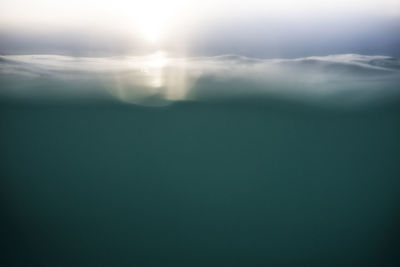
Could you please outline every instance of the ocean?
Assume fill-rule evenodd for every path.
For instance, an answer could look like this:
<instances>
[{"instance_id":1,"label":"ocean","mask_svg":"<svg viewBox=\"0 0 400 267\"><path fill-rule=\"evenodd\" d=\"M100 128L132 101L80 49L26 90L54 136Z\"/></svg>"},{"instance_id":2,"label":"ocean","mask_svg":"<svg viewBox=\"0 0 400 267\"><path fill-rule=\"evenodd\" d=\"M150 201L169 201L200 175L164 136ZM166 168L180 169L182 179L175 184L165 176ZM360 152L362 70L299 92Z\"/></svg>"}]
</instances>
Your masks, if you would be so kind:
<instances>
[{"instance_id":1,"label":"ocean","mask_svg":"<svg viewBox=\"0 0 400 267\"><path fill-rule=\"evenodd\" d=\"M348 266L399 266L400 184L400 59L381 56L341 55L295 59L251 59L232 55L206 58L172 59L158 53L147 57L125 58L80 58L46 55L0 56L0 266Z\"/></svg>"}]
</instances>

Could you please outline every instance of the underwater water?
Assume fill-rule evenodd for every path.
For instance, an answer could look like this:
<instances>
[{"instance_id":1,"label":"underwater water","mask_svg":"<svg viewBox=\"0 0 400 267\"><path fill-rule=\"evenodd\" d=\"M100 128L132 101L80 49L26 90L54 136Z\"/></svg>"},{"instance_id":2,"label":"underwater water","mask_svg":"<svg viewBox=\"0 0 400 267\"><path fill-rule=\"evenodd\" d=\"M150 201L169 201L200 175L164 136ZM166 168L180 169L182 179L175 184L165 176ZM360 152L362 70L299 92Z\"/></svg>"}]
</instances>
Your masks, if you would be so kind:
<instances>
[{"instance_id":1,"label":"underwater water","mask_svg":"<svg viewBox=\"0 0 400 267\"><path fill-rule=\"evenodd\" d=\"M292 59L254 59L237 56L208 57L172 59L160 52L146 57L89 58L45 55L0 57L0 266L352 266L399 266L400 182L400 60L386 56L338 55Z\"/></svg>"}]
</instances>

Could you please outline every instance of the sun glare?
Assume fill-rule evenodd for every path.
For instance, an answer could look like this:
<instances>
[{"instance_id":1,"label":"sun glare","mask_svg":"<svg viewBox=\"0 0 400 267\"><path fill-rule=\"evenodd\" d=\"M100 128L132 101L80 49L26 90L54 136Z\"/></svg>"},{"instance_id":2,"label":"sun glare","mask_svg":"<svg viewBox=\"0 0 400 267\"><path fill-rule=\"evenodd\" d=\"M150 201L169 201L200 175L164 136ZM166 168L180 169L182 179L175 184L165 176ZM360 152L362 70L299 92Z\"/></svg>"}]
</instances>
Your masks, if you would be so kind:
<instances>
[{"instance_id":1,"label":"sun glare","mask_svg":"<svg viewBox=\"0 0 400 267\"><path fill-rule=\"evenodd\" d=\"M165 53L162 51L157 51L157 52L149 56L149 58L147 62L147 66L151 68L162 68L166 66L167 60Z\"/></svg>"},{"instance_id":2,"label":"sun glare","mask_svg":"<svg viewBox=\"0 0 400 267\"><path fill-rule=\"evenodd\" d=\"M164 28L165 24L167 23L166 18L163 17L158 14L153 12L149 12L148 15L138 19L139 28L144 39L151 44L155 44L160 41Z\"/></svg>"},{"instance_id":3,"label":"sun glare","mask_svg":"<svg viewBox=\"0 0 400 267\"><path fill-rule=\"evenodd\" d=\"M151 1L142 4L138 7L139 11L134 15L133 19L138 27L141 34L145 40L151 44L156 44L160 42L162 38L165 34L166 27L170 24L172 19L177 15L177 9L173 5L169 5L161 1Z\"/></svg>"}]
</instances>

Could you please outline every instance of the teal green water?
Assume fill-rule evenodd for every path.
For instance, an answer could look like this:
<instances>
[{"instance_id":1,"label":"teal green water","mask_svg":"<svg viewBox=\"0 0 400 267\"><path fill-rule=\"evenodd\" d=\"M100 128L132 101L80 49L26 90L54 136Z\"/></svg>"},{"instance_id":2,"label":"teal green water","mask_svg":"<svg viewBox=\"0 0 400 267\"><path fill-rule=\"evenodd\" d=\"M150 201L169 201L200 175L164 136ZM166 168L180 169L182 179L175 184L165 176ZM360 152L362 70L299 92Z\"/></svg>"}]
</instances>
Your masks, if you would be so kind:
<instances>
[{"instance_id":1,"label":"teal green water","mask_svg":"<svg viewBox=\"0 0 400 267\"><path fill-rule=\"evenodd\" d=\"M2 254L0 261L5 266L336 266L341 265L364 266L395 266L399 263L398 252L399 225L400 157L400 104L396 102L365 108L343 110L322 108L283 101L271 100L262 102L178 103L168 107L156 109L119 104L36 104L28 102L3 103L0 107L1 210Z\"/></svg>"},{"instance_id":2,"label":"teal green water","mask_svg":"<svg viewBox=\"0 0 400 267\"><path fill-rule=\"evenodd\" d=\"M190 59L168 59L157 53L155 56L136 58L77 58L54 56L0 56L0 266L289 266L399 266L400 184L400 60L379 56L343 55L286 60L262 60L231 56Z\"/></svg>"}]
</instances>

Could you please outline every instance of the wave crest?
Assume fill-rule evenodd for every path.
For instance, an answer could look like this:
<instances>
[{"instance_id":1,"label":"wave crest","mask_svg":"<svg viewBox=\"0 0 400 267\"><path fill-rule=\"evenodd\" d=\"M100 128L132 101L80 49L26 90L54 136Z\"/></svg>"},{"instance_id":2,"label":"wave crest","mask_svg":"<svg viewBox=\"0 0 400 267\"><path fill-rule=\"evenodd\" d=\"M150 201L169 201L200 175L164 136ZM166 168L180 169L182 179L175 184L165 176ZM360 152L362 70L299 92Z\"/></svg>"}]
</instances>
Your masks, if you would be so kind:
<instances>
[{"instance_id":1,"label":"wave crest","mask_svg":"<svg viewBox=\"0 0 400 267\"><path fill-rule=\"evenodd\" d=\"M18 91L20 95L31 94L48 87L45 94L51 94L55 92L59 95L73 92L77 95L90 91L92 95L106 92L122 100L138 104L152 105L155 103L163 105L177 100L193 100L202 101L214 99L228 99L240 97L266 97L270 96L293 97L311 100L341 99L337 102L354 102L354 99L371 100L398 94L400 81L400 59L384 56L372 56L353 54L346 54L317 57L318 56L292 59L257 59L234 55L226 55L211 57L183 58L169 58L160 53L150 56L134 57L117 57L101 58L73 57L53 55L34 55L0 56L0 78L2 86L2 95L13 95Z\"/></svg>"}]
</instances>

